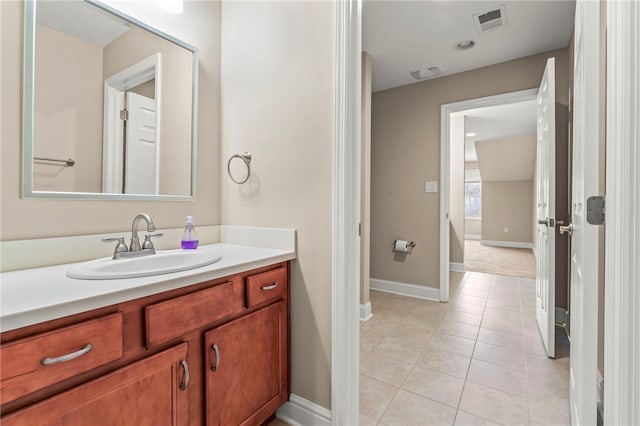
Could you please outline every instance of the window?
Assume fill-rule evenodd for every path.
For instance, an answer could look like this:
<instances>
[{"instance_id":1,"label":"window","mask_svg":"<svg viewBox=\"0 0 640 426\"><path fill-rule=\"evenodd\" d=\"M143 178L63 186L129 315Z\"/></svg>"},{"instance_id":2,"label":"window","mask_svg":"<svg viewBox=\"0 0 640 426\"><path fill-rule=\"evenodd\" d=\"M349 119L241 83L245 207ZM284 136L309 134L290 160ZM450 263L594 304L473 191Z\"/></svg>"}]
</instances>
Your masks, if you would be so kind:
<instances>
[{"instance_id":1,"label":"window","mask_svg":"<svg viewBox=\"0 0 640 426\"><path fill-rule=\"evenodd\" d=\"M481 218L481 182L465 182L465 218Z\"/></svg>"}]
</instances>

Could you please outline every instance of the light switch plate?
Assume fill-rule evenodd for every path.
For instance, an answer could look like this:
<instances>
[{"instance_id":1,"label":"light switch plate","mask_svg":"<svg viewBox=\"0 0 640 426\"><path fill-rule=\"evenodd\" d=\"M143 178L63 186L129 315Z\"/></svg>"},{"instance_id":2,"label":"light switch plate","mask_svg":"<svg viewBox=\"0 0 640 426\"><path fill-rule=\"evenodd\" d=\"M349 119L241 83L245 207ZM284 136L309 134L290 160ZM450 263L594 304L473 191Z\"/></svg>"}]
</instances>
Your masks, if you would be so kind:
<instances>
[{"instance_id":1,"label":"light switch plate","mask_svg":"<svg viewBox=\"0 0 640 426\"><path fill-rule=\"evenodd\" d=\"M428 193L434 193L438 192L438 185L437 181L426 181L425 184L425 192Z\"/></svg>"}]
</instances>

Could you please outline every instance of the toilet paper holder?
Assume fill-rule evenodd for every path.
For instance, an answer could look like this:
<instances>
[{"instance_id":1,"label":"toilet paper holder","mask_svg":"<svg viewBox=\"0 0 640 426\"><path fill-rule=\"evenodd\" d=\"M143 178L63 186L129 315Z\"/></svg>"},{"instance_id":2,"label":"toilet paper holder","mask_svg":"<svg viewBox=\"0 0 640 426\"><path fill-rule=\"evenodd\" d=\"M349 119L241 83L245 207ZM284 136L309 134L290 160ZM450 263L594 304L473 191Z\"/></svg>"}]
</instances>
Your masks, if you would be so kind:
<instances>
[{"instance_id":1,"label":"toilet paper holder","mask_svg":"<svg viewBox=\"0 0 640 426\"><path fill-rule=\"evenodd\" d=\"M406 253L410 253L411 251L416 245L414 241L396 240L394 240L392 250L394 252Z\"/></svg>"}]
</instances>

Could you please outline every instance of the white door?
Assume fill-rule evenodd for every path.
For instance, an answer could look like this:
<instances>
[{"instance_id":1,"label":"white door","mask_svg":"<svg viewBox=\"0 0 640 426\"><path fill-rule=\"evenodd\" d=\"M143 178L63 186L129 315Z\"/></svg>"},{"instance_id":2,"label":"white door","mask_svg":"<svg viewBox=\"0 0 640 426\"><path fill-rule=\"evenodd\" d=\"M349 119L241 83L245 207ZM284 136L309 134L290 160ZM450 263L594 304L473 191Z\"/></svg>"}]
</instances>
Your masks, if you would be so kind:
<instances>
[{"instance_id":1,"label":"white door","mask_svg":"<svg viewBox=\"0 0 640 426\"><path fill-rule=\"evenodd\" d=\"M572 178L572 227L570 331L571 338L570 361L570 399L573 425L595 425L597 412L597 335L598 247L598 226L588 224L585 217L587 197L598 195L599 186L599 2L577 1L576 8L574 82Z\"/></svg>"},{"instance_id":2,"label":"white door","mask_svg":"<svg viewBox=\"0 0 640 426\"><path fill-rule=\"evenodd\" d=\"M125 193L132 194L157 194L157 165L158 159L157 136L157 123L156 100L130 92L126 94L128 116L126 128L125 173Z\"/></svg>"},{"instance_id":3,"label":"white door","mask_svg":"<svg viewBox=\"0 0 640 426\"><path fill-rule=\"evenodd\" d=\"M549 58L547 62L537 97L537 246L536 269L536 319L548 357L555 357L554 323L555 319L555 183L555 58Z\"/></svg>"}]
</instances>

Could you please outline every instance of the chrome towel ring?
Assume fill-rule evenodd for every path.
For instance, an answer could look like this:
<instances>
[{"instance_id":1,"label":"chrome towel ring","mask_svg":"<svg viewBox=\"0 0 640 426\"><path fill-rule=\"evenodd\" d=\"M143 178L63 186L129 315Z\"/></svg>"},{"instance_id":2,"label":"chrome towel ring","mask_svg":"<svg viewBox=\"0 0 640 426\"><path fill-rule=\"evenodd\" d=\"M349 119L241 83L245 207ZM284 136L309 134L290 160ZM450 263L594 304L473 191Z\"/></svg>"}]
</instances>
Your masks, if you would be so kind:
<instances>
[{"instance_id":1,"label":"chrome towel ring","mask_svg":"<svg viewBox=\"0 0 640 426\"><path fill-rule=\"evenodd\" d=\"M246 182L249 178L251 173L250 164L252 157L250 152L245 152L241 154L235 154L230 157L227 164L227 170L230 178L234 183L238 184L242 184ZM241 159L245 164L247 168L247 173L246 177L242 180L236 180L232 175L230 167L231 163L234 158Z\"/></svg>"}]
</instances>

